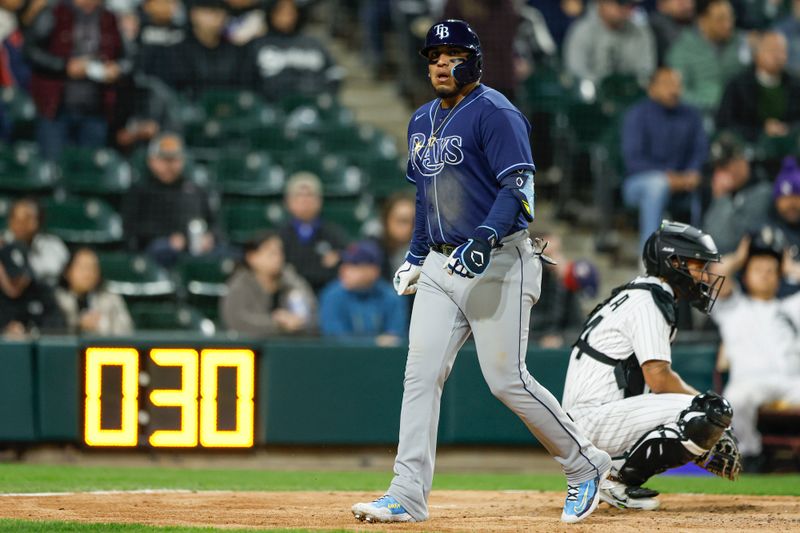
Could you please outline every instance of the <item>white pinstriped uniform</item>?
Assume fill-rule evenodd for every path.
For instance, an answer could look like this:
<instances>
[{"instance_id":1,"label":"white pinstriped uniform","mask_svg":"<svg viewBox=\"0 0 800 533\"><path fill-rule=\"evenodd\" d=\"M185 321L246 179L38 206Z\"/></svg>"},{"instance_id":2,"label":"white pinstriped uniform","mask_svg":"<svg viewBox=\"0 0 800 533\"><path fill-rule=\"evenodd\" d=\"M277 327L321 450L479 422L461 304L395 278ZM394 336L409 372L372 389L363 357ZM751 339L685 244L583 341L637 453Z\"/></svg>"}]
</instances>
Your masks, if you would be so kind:
<instances>
[{"instance_id":1,"label":"white pinstriped uniform","mask_svg":"<svg viewBox=\"0 0 800 533\"><path fill-rule=\"evenodd\" d=\"M750 298L735 286L734 291L728 298L718 300L712 312L711 317L719 326L725 352L730 365L729 380L723 395L731 404L734 410L733 431L739 442L739 449L743 455L758 455L761 451L761 439L756 427L758 408L764 403L783 400L793 404L800 404L800 293L783 299L757 300Z\"/></svg>"},{"instance_id":2,"label":"white pinstriped uniform","mask_svg":"<svg viewBox=\"0 0 800 533\"><path fill-rule=\"evenodd\" d=\"M690 405L693 396L682 394L652 394L646 385L644 394L627 398L617 384L613 367L600 362L585 354L577 358L579 351L573 348L568 368L563 399L563 407L597 447L607 452L613 457L620 457L633 446L642 435L658 426L676 422L681 411ZM623 360L635 353L640 366L650 360L671 361L671 343L675 334L656 305L650 292L645 290L623 290L594 315L603 317L584 338L591 347L613 359ZM671 287L657 277L645 276L634 279L635 283L657 284L673 295Z\"/></svg>"}]
</instances>

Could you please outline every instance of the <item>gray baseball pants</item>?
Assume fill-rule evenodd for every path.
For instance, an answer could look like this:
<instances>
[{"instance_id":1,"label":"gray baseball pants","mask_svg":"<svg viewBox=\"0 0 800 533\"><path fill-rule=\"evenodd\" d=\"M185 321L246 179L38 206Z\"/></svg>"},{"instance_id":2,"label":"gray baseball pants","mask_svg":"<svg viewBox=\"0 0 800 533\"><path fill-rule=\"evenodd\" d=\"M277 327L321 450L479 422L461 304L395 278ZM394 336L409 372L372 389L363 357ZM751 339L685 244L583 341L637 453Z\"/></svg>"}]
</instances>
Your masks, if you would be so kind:
<instances>
[{"instance_id":1,"label":"gray baseball pants","mask_svg":"<svg viewBox=\"0 0 800 533\"><path fill-rule=\"evenodd\" d=\"M476 345L480 367L491 392L517 415L562 467L570 484L588 481L611 467L610 456L592 445L563 410L553 395L533 379L527 370L525 362L531 308L540 296L542 267L525 230L502 239L503 246L492 251L491 263L482 277L473 279L448 274L442 267L449 261L447 256L431 251L424 263L413 308L409 336L409 349L405 373L398 450L394 468L395 477L386 493L393 497L418 521L428 519L427 501L432 485L442 389L460 349L472 331Z\"/></svg>"}]
</instances>

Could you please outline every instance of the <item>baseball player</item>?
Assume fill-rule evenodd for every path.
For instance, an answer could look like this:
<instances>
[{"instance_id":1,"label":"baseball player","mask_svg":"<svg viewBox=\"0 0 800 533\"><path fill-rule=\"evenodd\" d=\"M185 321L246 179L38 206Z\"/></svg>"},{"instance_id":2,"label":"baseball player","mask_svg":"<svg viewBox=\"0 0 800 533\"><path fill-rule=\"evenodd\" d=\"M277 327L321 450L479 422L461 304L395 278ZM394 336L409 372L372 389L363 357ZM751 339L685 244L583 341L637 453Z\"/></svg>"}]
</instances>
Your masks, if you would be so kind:
<instances>
[{"instance_id":1,"label":"baseball player","mask_svg":"<svg viewBox=\"0 0 800 533\"><path fill-rule=\"evenodd\" d=\"M416 185L416 224L407 259L395 274L394 285L399 295L416 293L411 319L398 448L393 479L385 495L372 502L355 504L351 509L357 519L372 522L422 521L428 518L428 500L433 476L441 394L459 349L472 332L477 349L480 366L492 393L519 417L562 466L568 481L568 491L561 520L574 523L587 517L598 504L597 486L611 468L610 456L594 447L563 411L554 397L531 377L525 364L530 309L540 296L541 252L528 238L527 226L533 219L534 167L529 142L530 125L521 113L500 93L480 83L482 57L479 39L470 26L461 20L446 20L431 26L421 53L428 62L429 77L437 98L419 108L411 117L408 131L409 153L407 179Z\"/></svg>"},{"instance_id":2,"label":"baseball player","mask_svg":"<svg viewBox=\"0 0 800 533\"><path fill-rule=\"evenodd\" d=\"M724 277L710 273L710 265L721 260L712 237L689 225L663 221L661 227L646 240L643 255L646 274L612 291L611 297L601 303L591 312L571 353L566 379L563 403L564 408L596 446L610 454L614 460L611 476L600 485L600 499L618 508L653 510L658 508L657 492L641 487L649 478L668 469L694 461L715 474L734 480L741 467L737 447L729 431L733 412L727 400L711 392L702 394L686 383L671 367L671 343L675 335L676 299L683 299L707 314L712 309Z\"/></svg>"}]
</instances>

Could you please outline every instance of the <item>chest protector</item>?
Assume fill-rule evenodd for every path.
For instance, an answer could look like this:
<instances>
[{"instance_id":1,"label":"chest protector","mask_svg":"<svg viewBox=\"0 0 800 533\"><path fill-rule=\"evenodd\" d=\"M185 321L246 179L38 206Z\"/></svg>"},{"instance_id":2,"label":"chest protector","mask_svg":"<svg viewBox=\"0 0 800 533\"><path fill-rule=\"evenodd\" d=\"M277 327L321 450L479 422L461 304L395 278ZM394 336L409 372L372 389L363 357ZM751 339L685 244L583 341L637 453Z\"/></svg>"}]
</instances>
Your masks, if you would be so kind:
<instances>
[{"instance_id":1,"label":"chest protector","mask_svg":"<svg viewBox=\"0 0 800 533\"><path fill-rule=\"evenodd\" d=\"M676 319L676 304L672 295L659 285L650 283L637 283L633 282L613 289L610 297L597 305L589 314L581 334L572 347L579 349L576 358L580 359L584 354L599 362L613 367L615 379L618 386L624 393L625 398L643 394L645 383L643 373L635 353L622 360L612 358L597 350L588 344L587 339L591 331L602 319L599 315L595 316L600 309L605 306L621 292L625 290L644 290L649 291L657 307L664 317L673 332L675 331Z\"/></svg>"}]
</instances>

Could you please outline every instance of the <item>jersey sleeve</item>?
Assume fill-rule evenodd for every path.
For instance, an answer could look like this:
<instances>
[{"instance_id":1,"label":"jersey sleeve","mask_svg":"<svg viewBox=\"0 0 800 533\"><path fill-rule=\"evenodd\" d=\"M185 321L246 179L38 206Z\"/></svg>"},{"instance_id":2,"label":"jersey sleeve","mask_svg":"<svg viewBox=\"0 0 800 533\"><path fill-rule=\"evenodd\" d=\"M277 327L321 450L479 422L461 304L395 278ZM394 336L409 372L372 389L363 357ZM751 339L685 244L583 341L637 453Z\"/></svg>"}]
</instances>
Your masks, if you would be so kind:
<instances>
[{"instance_id":1,"label":"jersey sleeve","mask_svg":"<svg viewBox=\"0 0 800 533\"><path fill-rule=\"evenodd\" d=\"M535 167L530 147L530 126L528 122L518 111L511 109L497 109L490 112L481 123L481 137L484 151L495 178L499 181L510 172L519 169L529 169L535 172Z\"/></svg>"},{"instance_id":2,"label":"jersey sleeve","mask_svg":"<svg viewBox=\"0 0 800 533\"><path fill-rule=\"evenodd\" d=\"M648 293L640 306L640 311L631 315L630 320L630 338L632 346L640 365L650 360L671 361L671 347L670 343L671 329L663 315L658 309Z\"/></svg>"}]
</instances>

